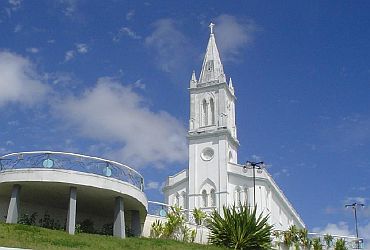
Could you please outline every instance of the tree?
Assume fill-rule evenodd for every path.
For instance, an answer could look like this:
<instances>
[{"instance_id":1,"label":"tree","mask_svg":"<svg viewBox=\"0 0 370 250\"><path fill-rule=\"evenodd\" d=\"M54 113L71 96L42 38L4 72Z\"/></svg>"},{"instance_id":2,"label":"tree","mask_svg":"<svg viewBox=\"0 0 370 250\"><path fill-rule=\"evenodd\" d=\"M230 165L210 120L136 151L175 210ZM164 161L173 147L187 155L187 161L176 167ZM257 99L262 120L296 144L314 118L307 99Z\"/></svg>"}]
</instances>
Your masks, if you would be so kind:
<instances>
[{"instance_id":1,"label":"tree","mask_svg":"<svg viewBox=\"0 0 370 250\"><path fill-rule=\"evenodd\" d=\"M198 227L202 225L204 220L207 216L205 212L198 208L195 208L193 211L193 216L195 220L195 222L197 225L196 233L197 231L198 233ZM201 242L202 242L202 238L203 230L201 230L200 241Z\"/></svg>"},{"instance_id":2,"label":"tree","mask_svg":"<svg viewBox=\"0 0 370 250\"><path fill-rule=\"evenodd\" d=\"M313 250L323 250L323 247L321 243L321 239L319 238L313 238L312 241Z\"/></svg>"},{"instance_id":3,"label":"tree","mask_svg":"<svg viewBox=\"0 0 370 250\"><path fill-rule=\"evenodd\" d=\"M308 238L308 230L305 228L301 228L303 229L298 230L298 234L299 240L304 249L310 250L308 249L310 249L312 245L312 241Z\"/></svg>"},{"instance_id":4,"label":"tree","mask_svg":"<svg viewBox=\"0 0 370 250\"><path fill-rule=\"evenodd\" d=\"M192 240L192 233L185 223L186 223L185 217L182 212L180 207L175 206L170 208L170 210L166 216L167 220L164 224L157 219L151 226L151 237L156 238L160 238L180 240L187 242Z\"/></svg>"},{"instance_id":5,"label":"tree","mask_svg":"<svg viewBox=\"0 0 370 250\"><path fill-rule=\"evenodd\" d=\"M332 246L334 237L332 236L333 235L328 234L324 235L324 240L326 244L326 248L328 249Z\"/></svg>"},{"instance_id":6,"label":"tree","mask_svg":"<svg viewBox=\"0 0 370 250\"><path fill-rule=\"evenodd\" d=\"M346 246L346 241L343 239L339 239L337 240L336 241L334 246L334 250L348 250L348 248Z\"/></svg>"},{"instance_id":7,"label":"tree","mask_svg":"<svg viewBox=\"0 0 370 250\"><path fill-rule=\"evenodd\" d=\"M207 226L210 230L209 240L211 244L237 249L250 250L257 250L272 249L271 240L272 226L267 224L269 216L263 216L262 213L257 217L256 212L256 207L252 210L251 210L245 206L241 206L237 209L235 205L231 207L223 206L223 217L216 211L212 212Z\"/></svg>"}]
</instances>

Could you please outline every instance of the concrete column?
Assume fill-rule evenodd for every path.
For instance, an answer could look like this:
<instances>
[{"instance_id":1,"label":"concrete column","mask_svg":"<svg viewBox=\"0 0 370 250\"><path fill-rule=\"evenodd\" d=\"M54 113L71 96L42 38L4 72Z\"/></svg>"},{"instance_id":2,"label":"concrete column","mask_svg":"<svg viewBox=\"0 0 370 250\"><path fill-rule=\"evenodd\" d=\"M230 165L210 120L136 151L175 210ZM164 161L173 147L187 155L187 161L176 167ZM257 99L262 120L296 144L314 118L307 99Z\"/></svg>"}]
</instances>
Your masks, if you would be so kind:
<instances>
[{"instance_id":1,"label":"concrete column","mask_svg":"<svg viewBox=\"0 0 370 250\"><path fill-rule=\"evenodd\" d=\"M75 230L76 212L76 206L77 188L75 187L70 187L69 205L67 218L66 231L70 234L75 234Z\"/></svg>"},{"instance_id":2,"label":"concrete column","mask_svg":"<svg viewBox=\"0 0 370 250\"><path fill-rule=\"evenodd\" d=\"M115 202L114 220L113 231L113 236L119 237L121 238L125 238L125 228L124 209L124 202L122 197L116 197Z\"/></svg>"},{"instance_id":3,"label":"concrete column","mask_svg":"<svg viewBox=\"0 0 370 250\"><path fill-rule=\"evenodd\" d=\"M17 184L16 184L14 185L13 185L11 197L9 205L8 210L7 216L6 223L14 223L14 224L18 222L19 210L19 206L20 200L19 202L19 197L21 186Z\"/></svg>"},{"instance_id":4,"label":"concrete column","mask_svg":"<svg viewBox=\"0 0 370 250\"><path fill-rule=\"evenodd\" d=\"M137 210L132 210L131 213L131 226L133 235L137 237L141 236L141 227L139 211Z\"/></svg>"}]
</instances>

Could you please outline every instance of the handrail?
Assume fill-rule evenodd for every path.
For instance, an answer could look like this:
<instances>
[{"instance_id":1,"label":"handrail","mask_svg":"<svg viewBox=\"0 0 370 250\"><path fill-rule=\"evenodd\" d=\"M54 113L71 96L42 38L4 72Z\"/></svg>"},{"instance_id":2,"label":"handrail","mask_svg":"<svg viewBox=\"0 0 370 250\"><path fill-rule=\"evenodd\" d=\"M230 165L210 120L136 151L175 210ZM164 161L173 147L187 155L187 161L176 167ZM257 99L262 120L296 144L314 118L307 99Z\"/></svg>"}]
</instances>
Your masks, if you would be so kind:
<instances>
[{"instance_id":1,"label":"handrail","mask_svg":"<svg viewBox=\"0 0 370 250\"><path fill-rule=\"evenodd\" d=\"M11 153L0 157L0 171L12 169L40 168L53 169L63 169L76 171L95 174L105 176L105 177L117 179L131 184L143 191L144 183L144 179L142 175L135 170L121 163L114 161L96 157L73 153L65 152L43 151L34 151L30 152L23 152Z\"/></svg>"}]
</instances>

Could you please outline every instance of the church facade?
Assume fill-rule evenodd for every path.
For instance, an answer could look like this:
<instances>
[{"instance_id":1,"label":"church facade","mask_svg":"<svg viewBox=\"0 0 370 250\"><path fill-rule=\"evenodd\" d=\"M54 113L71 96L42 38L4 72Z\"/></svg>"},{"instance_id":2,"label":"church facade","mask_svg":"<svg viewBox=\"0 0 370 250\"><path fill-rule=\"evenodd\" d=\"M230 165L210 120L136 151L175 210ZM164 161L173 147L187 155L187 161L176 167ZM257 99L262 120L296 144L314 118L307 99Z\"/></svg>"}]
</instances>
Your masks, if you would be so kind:
<instances>
[{"instance_id":1,"label":"church facade","mask_svg":"<svg viewBox=\"0 0 370 250\"><path fill-rule=\"evenodd\" d=\"M215 209L221 213L223 206L245 204L250 207L257 206L257 212L270 215L269 223L274 225L276 230L285 230L291 225L295 225L301 228L305 227L304 223L266 169L249 168L238 163L238 152L239 142L237 138L236 118L235 109L236 96L231 78L227 80L216 44L215 35L213 31L213 24L210 25L211 32L199 79L197 79L194 71L192 75L189 88L190 94L190 112L188 136L189 156L189 164L188 168L168 178L166 185L163 190L165 195L165 202L170 205L176 205L191 211L195 208L200 208L206 212L210 212Z\"/></svg>"}]
</instances>

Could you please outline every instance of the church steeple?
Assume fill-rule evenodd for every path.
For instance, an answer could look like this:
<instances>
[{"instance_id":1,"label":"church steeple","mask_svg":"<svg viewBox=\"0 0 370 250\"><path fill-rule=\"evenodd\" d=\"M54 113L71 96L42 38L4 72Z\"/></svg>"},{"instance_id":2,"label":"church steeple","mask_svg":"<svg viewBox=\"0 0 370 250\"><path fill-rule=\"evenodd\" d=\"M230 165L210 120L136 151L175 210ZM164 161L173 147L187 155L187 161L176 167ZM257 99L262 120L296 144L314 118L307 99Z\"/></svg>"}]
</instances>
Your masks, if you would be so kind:
<instances>
[{"instance_id":1,"label":"church steeple","mask_svg":"<svg viewBox=\"0 0 370 250\"><path fill-rule=\"evenodd\" d=\"M209 25L210 29L210 36L207 48L202 67L202 70L200 75L199 84L210 83L219 83L224 82L227 80L226 79L221 61L217 47L214 34L213 31L214 24L212 23Z\"/></svg>"}]
</instances>

